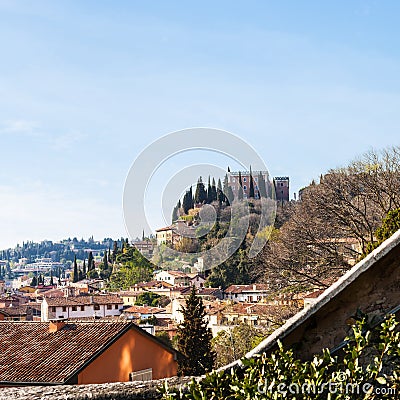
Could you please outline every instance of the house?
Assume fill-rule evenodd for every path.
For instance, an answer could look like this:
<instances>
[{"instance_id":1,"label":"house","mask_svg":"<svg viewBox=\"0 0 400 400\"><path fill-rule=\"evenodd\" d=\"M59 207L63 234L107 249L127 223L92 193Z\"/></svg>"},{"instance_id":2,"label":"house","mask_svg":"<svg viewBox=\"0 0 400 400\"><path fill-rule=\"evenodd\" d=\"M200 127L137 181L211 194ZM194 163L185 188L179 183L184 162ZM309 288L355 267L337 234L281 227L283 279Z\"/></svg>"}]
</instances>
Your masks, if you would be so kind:
<instances>
[{"instance_id":1,"label":"house","mask_svg":"<svg viewBox=\"0 0 400 400\"><path fill-rule=\"evenodd\" d=\"M174 286L188 286L190 282L191 278L185 273L180 271L173 271L169 270L171 271L160 271L155 274L154 275L155 280L159 281L163 281L169 283Z\"/></svg>"},{"instance_id":2,"label":"house","mask_svg":"<svg viewBox=\"0 0 400 400\"><path fill-rule=\"evenodd\" d=\"M70 319L89 318L87 317L96 318L113 317L120 315L123 307L123 302L120 297L113 295L96 295L92 296L58 297L45 297L42 302L41 313L42 321L47 321L55 319Z\"/></svg>"},{"instance_id":3,"label":"house","mask_svg":"<svg viewBox=\"0 0 400 400\"><path fill-rule=\"evenodd\" d=\"M125 382L131 380L159 379L174 376L177 372L177 352L131 322L115 322L93 321L89 322L67 321L33 322L14 322L2 321L0 325L0 338L2 345L0 356L0 386L50 385L71 384L97 384L111 382Z\"/></svg>"},{"instance_id":4,"label":"house","mask_svg":"<svg viewBox=\"0 0 400 400\"><path fill-rule=\"evenodd\" d=\"M180 237L178 233L177 232L177 228L173 225L169 225L171 226L164 227L156 230L156 234L157 244L159 246L162 244L174 244L178 241Z\"/></svg>"},{"instance_id":5,"label":"house","mask_svg":"<svg viewBox=\"0 0 400 400\"><path fill-rule=\"evenodd\" d=\"M149 255L149 256L153 254L154 247L155 247L153 242L149 240L144 240L140 241L137 241L133 242L133 244L139 251L141 253L145 255Z\"/></svg>"},{"instance_id":6,"label":"house","mask_svg":"<svg viewBox=\"0 0 400 400\"><path fill-rule=\"evenodd\" d=\"M227 299L240 302L259 302L265 300L269 295L268 284L251 284L249 285L232 285L225 289L224 294L224 299Z\"/></svg>"},{"instance_id":7,"label":"house","mask_svg":"<svg viewBox=\"0 0 400 400\"><path fill-rule=\"evenodd\" d=\"M11 306L3 308L0 308L0 321L6 320L11 321L40 321L41 317L41 307L39 303L29 303L24 305L16 306Z\"/></svg>"},{"instance_id":8,"label":"house","mask_svg":"<svg viewBox=\"0 0 400 400\"><path fill-rule=\"evenodd\" d=\"M159 307L141 306L132 306L124 310L123 314L127 316L129 318L135 319L142 320L148 319L153 317L158 318L165 318L166 316L165 311L167 310L164 308ZM169 319L172 315L168 315Z\"/></svg>"}]
</instances>

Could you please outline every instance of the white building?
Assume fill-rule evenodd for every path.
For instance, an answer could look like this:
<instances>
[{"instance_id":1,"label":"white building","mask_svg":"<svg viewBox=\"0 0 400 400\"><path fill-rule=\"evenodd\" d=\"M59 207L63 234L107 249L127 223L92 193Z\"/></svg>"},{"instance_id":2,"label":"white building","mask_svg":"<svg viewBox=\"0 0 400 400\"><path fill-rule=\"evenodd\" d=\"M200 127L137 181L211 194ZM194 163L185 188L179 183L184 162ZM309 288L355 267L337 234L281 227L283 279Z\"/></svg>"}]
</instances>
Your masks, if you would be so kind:
<instances>
[{"instance_id":1,"label":"white building","mask_svg":"<svg viewBox=\"0 0 400 400\"><path fill-rule=\"evenodd\" d=\"M41 305L41 315L42 321L47 322L48 320L57 319L101 318L114 316L118 316L121 314L123 307L123 302L120 297L113 295L95 295L93 296L59 297L49 298L51 297L45 297Z\"/></svg>"},{"instance_id":2,"label":"white building","mask_svg":"<svg viewBox=\"0 0 400 400\"><path fill-rule=\"evenodd\" d=\"M262 301L266 301L266 300L269 295L268 285L264 284L251 284L249 285L232 285L225 289L224 294L224 299L227 299L239 302L246 302L253 303Z\"/></svg>"}]
</instances>

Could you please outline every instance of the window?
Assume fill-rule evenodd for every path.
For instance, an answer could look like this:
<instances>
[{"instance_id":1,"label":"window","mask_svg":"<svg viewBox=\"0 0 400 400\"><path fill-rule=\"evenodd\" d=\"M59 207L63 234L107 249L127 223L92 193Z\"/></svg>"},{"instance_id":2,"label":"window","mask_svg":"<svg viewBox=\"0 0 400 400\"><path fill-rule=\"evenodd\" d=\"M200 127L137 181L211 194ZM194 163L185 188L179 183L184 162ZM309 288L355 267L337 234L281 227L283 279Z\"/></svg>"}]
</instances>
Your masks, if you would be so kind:
<instances>
[{"instance_id":1,"label":"window","mask_svg":"<svg viewBox=\"0 0 400 400\"><path fill-rule=\"evenodd\" d=\"M51 307L51 312L56 312L56 307L54 306Z\"/></svg>"},{"instance_id":2,"label":"window","mask_svg":"<svg viewBox=\"0 0 400 400\"><path fill-rule=\"evenodd\" d=\"M72 311L77 311L77 306L72 306Z\"/></svg>"},{"instance_id":3,"label":"window","mask_svg":"<svg viewBox=\"0 0 400 400\"><path fill-rule=\"evenodd\" d=\"M143 381L152 380L152 368L148 368L150 369L146 369L133 372L130 373L130 380L133 381Z\"/></svg>"},{"instance_id":4,"label":"window","mask_svg":"<svg viewBox=\"0 0 400 400\"><path fill-rule=\"evenodd\" d=\"M94 310L100 310L100 305L98 304L94 304Z\"/></svg>"},{"instance_id":5,"label":"window","mask_svg":"<svg viewBox=\"0 0 400 400\"><path fill-rule=\"evenodd\" d=\"M85 306L80 306L80 310L83 311L85 310Z\"/></svg>"},{"instance_id":6,"label":"window","mask_svg":"<svg viewBox=\"0 0 400 400\"><path fill-rule=\"evenodd\" d=\"M254 178L255 182L258 182L258 178L256 177Z\"/></svg>"},{"instance_id":7,"label":"window","mask_svg":"<svg viewBox=\"0 0 400 400\"><path fill-rule=\"evenodd\" d=\"M243 190L246 190L247 188L245 184L243 187Z\"/></svg>"},{"instance_id":8,"label":"window","mask_svg":"<svg viewBox=\"0 0 400 400\"><path fill-rule=\"evenodd\" d=\"M116 303L115 305L115 309L118 309L118 305Z\"/></svg>"},{"instance_id":9,"label":"window","mask_svg":"<svg viewBox=\"0 0 400 400\"><path fill-rule=\"evenodd\" d=\"M107 304L107 310L111 310L112 309L112 305L111 304Z\"/></svg>"},{"instance_id":10,"label":"window","mask_svg":"<svg viewBox=\"0 0 400 400\"><path fill-rule=\"evenodd\" d=\"M63 312L66 312L66 306L63 306L62 309Z\"/></svg>"},{"instance_id":11,"label":"window","mask_svg":"<svg viewBox=\"0 0 400 400\"><path fill-rule=\"evenodd\" d=\"M247 182L247 178L245 176L243 179L243 182Z\"/></svg>"},{"instance_id":12,"label":"window","mask_svg":"<svg viewBox=\"0 0 400 400\"><path fill-rule=\"evenodd\" d=\"M281 183L281 187L285 186L283 185L285 184Z\"/></svg>"}]
</instances>

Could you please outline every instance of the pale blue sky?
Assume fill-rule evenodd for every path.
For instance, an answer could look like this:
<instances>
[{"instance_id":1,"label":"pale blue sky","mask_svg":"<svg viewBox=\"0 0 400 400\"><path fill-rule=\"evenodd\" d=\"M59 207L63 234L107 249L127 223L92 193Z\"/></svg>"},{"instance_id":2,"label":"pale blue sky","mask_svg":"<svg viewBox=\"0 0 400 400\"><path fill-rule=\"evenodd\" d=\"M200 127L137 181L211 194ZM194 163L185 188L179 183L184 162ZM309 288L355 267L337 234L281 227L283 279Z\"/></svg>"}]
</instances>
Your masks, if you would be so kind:
<instances>
[{"instance_id":1,"label":"pale blue sky","mask_svg":"<svg viewBox=\"0 0 400 400\"><path fill-rule=\"evenodd\" d=\"M0 1L0 132L1 154L0 185L0 248L28 240L57 239L70 236L85 237L126 236L122 215L122 192L125 178L134 159L148 144L168 132L194 126L208 126L227 130L240 136L257 149L267 164L272 175L290 175L293 193L329 168L342 165L368 149L399 144L400 108L400 35L398 22L400 3L393 1L282 2L254 1L185 2L93 1Z\"/></svg>"}]
</instances>

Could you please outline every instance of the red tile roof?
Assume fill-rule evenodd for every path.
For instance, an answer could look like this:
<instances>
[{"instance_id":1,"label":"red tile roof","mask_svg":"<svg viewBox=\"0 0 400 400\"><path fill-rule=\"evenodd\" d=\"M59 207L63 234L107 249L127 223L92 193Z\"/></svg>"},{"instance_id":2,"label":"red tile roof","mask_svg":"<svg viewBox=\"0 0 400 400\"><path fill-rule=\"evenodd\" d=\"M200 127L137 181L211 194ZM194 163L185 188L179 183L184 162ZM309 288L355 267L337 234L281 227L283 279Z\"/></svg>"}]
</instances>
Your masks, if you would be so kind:
<instances>
[{"instance_id":1,"label":"red tile roof","mask_svg":"<svg viewBox=\"0 0 400 400\"><path fill-rule=\"evenodd\" d=\"M163 345L155 338L130 322L69 322L57 332L49 333L49 323L39 322L10 322L0 321L0 385L23 383L66 383L73 377L89 362L104 351L111 343L130 329L135 329L150 339L155 341L172 353L173 350Z\"/></svg>"},{"instance_id":2,"label":"red tile roof","mask_svg":"<svg viewBox=\"0 0 400 400\"><path fill-rule=\"evenodd\" d=\"M124 310L124 313L128 313L147 314L154 314L162 312L165 312L165 308L156 307L144 306L132 306Z\"/></svg>"},{"instance_id":3,"label":"red tile roof","mask_svg":"<svg viewBox=\"0 0 400 400\"><path fill-rule=\"evenodd\" d=\"M45 298L45 300L49 306L71 306L97 304L101 305L112 304L123 304L123 300L119 296L113 295L92 295L94 296L86 295L81 296L59 297L55 297Z\"/></svg>"},{"instance_id":4,"label":"red tile roof","mask_svg":"<svg viewBox=\"0 0 400 400\"><path fill-rule=\"evenodd\" d=\"M251 284L249 285L232 285L225 289L225 293L239 293L248 292L263 291L267 291L268 289L268 285L266 284Z\"/></svg>"}]
</instances>

